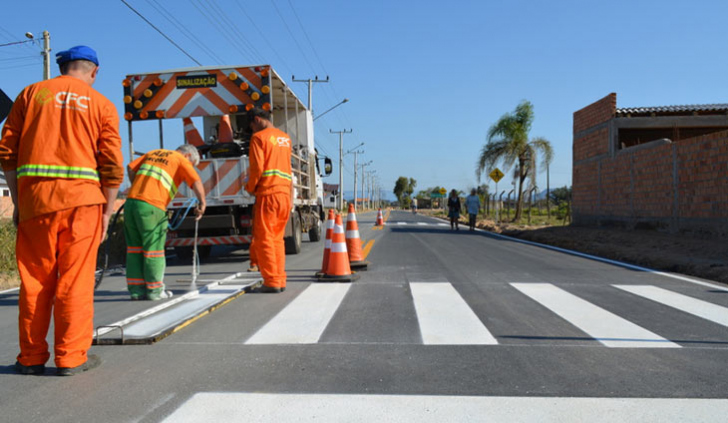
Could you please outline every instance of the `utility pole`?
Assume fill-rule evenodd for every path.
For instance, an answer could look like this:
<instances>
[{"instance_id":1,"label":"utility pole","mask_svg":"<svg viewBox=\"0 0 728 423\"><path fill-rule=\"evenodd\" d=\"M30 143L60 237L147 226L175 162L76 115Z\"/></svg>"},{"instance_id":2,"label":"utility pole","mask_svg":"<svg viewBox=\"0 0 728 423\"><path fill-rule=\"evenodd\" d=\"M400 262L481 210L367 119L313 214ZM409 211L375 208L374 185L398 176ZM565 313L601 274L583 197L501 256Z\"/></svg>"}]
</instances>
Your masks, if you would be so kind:
<instances>
[{"instance_id":1,"label":"utility pole","mask_svg":"<svg viewBox=\"0 0 728 423\"><path fill-rule=\"evenodd\" d=\"M313 85L315 83L329 83L329 76L327 76L325 80L319 80L317 74L314 79L301 79L297 80L293 74L292 77L292 82L304 82L308 84L308 108L313 117L312 99Z\"/></svg>"},{"instance_id":2,"label":"utility pole","mask_svg":"<svg viewBox=\"0 0 728 423\"><path fill-rule=\"evenodd\" d=\"M362 208L365 208L366 198L364 187L365 187L365 173L364 168L372 163L371 159L370 161L361 165L361 190L363 202L362 203Z\"/></svg>"},{"instance_id":3,"label":"utility pole","mask_svg":"<svg viewBox=\"0 0 728 423\"><path fill-rule=\"evenodd\" d=\"M338 133L340 141L339 144L339 190L341 195L339 201L339 210L343 210L343 197L344 193L343 186L343 134L352 133L354 129L347 130L345 129L341 131L332 131L330 128L330 133Z\"/></svg>"},{"instance_id":4,"label":"utility pole","mask_svg":"<svg viewBox=\"0 0 728 423\"><path fill-rule=\"evenodd\" d=\"M345 155L349 154L354 153L355 156L354 161L354 206L356 210L357 190L357 168L358 170L357 164L358 154L363 153L365 152L363 151L353 151L365 144L363 142L353 149L348 151Z\"/></svg>"},{"instance_id":5,"label":"utility pole","mask_svg":"<svg viewBox=\"0 0 728 423\"><path fill-rule=\"evenodd\" d=\"M44 70L43 77L45 81L51 78L50 73L50 50L51 52L50 43L50 35L48 31L43 31L43 41L44 45L42 54L44 62Z\"/></svg>"}]
</instances>

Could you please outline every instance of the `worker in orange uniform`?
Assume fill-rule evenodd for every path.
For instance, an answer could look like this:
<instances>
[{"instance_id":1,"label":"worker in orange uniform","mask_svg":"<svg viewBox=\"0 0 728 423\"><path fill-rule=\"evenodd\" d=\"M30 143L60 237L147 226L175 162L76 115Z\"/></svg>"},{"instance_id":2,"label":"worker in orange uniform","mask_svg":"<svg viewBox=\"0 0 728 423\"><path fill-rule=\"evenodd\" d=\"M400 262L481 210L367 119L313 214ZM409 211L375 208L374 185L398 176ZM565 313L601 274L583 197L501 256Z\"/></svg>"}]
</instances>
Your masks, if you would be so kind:
<instances>
[{"instance_id":1,"label":"worker in orange uniform","mask_svg":"<svg viewBox=\"0 0 728 423\"><path fill-rule=\"evenodd\" d=\"M197 220L201 219L206 207L204 187L195 169L200 159L197 149L193 145L184 144L175 151L161 149L153 150L129 164L128 171L132 184L125 207L125 222L124 229L127 246L127 287L132 300L159 300L172 297L172 292L164 290L165 252L166 235L168 226L167 206L177 193L179 185L184 182L193 189L198 201L195 211Z\"/></svg>"},{"instance_id":2,"label":"worker in orange uniform","mask_svg":"<svg viewBox=\"0 0 728 423\"><path fill-rule=\"evenodd\" d=\"M248 180L245 187L246 191L257 196L254 208L253 229L254 249L260 271L264 280L259 292L268 293L280 293L286 289L284 231L289 218L292 203L291 141L289 135L275 127L271 121L270 112L256 107L247 112L253 134L250 143L250 160Z\"/></svg>"},{"instance_id":3,"label":"worker in orange uniform","mask_svg":"<svg viewBox=\"0 0 728 423\"><path fill-rule=\"evenodd\" d=\"M0 161L5 172L15 207L13 219L17 227L16 255L21 282L19 301L19 341L20 351L14 369L21 374L39 375L45 373L45 364L50 357L46 337L52 313L54 318L54 353L58 376L71 376L98 366L101 361L96 355L88 355L93 335L93 299L98 246L105 235L119 186L123 180L123 160L118 129L118 113L112 102L92 88L97 76L99 62L95 50L85 46L77 46L55 55L62 76L30 85L19 94L3 129L0 144Z\"/></svg>"}]
</instances>

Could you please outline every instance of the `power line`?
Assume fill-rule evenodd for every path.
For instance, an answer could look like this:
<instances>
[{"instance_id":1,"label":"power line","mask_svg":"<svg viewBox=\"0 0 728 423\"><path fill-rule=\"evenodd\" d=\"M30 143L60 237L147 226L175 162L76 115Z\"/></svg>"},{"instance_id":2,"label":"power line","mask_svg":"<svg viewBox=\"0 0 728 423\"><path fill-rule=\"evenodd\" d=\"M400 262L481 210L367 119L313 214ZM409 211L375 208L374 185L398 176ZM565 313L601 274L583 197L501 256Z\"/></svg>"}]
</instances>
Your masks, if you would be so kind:
<instances>
[{"instance_id":1,"label":"power line","mask_svg":"<svg viewBox=\"0 0 728 423\"><path fill-rule=\"evenodd\" d=\"M193 61L199 66L203 65L193 57L186 51L165 34L134 8L124 0L119 0L123 3L131 10L153 28L166 39Z\"/></svg>"},{"instance_id":2,"label":"power line","mask_svg":"<svg viewBox=\"0 0 728 423\"><path fill-rule=\"evenodd\" d=\"M215 12L221 17L220 22L225 23L232 33L237 34L236 40L240 40L243 47L250 51L251 56L258 61L262 62L264 60L253 44L249 42L245 36L237 27L228 17L220 7L215 0L207 0L213 9L216 8Z\"/></svg>"},{"instance_id":3,"label":"power line","mask_svg":"<svg viewBox=\"0 0 728 423\"><path fill-rule=\"evenodd\" d=\"M265 35L262 39L270 49L280 61L290 74L293 74L292 69L278 53L276 49L271 45L267 38ZM258 34L265 34L256 24L255 22L250 16L242 7L239 3L239 1L235 1L235 3L241 11L244 14Z\"/></svg>"},{"instance_id":4,"label":"power line","mask_svg":"<svg viewBox=\"0 0 728 423\"><path fill-rule=\"evenodd\" d=\"M314 68L309 61L302 48L298 42L277 6L273 0L271 0L271 4L272 4L276 12L280 18L289 34L293 40L298 49L302 55L305 61L309 66L311 70L314 74L316 73Z\"/></svg>"},{"instance_id":5,"label":"power line","mask_svg":"<svg viewBox=\"0 0 728 423\"><path fill-rule=\"evenodd\" d=\"M147 0L147 2L161 14L169 22L180 30L184 36L196 45L211 58L218 63L222 64L223 60L212 51L209 47L204 44L183 24L178 20L162 5L156 0Z\"/></svg>"}]
</instances>

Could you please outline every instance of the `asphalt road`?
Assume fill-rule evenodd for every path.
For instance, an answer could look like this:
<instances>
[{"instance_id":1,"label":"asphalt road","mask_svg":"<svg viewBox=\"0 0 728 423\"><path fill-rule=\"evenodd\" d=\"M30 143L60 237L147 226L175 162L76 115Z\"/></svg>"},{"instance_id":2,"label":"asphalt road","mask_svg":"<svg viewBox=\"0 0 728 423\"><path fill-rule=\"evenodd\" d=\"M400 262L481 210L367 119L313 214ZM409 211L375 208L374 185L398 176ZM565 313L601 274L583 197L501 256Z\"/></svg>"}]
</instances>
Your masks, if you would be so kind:
<instances>
[{"instance_id":1,"label":"asphalt road","mask_svg":"<svg viewBox=\"0 0 728 423\"><path fill-rule=\"evenodd\" d=\"M358 215L362 241L373 242L367 258L372 264L355 283L317 283L312 276L320 268L323 243L304 242L302 254L287 257L288 289L282 294L245 294L153 345L94 346L91 352L102 356L102 367L71 378L54 377L52 367L43 378L15 375L12 368L17 352L17 294L0 294L0 421L87 422L244 421L724 421L728 405L728 288L706 281L637 270L462 228L454 232L442 221L405 212L392 212L383 230L373 230L374 213ZM151 305L125 299L123 276L107 276L97 295L96 322L99 326L137 313ZM202 280L223 278L248 267L246 252L220 248L202 265ZM166 281L178 295L187 291L190 266L170 260Z\"/></svg>"}]
</instances>

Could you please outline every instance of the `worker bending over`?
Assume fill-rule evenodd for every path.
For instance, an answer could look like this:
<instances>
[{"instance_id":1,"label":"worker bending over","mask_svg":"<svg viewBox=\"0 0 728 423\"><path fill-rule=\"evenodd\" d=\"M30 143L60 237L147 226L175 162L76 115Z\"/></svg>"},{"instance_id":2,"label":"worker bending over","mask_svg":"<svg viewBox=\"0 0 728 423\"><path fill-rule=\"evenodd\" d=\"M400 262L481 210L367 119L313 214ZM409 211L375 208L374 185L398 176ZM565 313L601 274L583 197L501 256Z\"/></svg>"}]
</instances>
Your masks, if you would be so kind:
<instances>
[{"instance_id":1,"label":"worker bending over","mask_svg":"<svg viewBox=\"0 0 728 423\"><path fill-rule=\"evenodd\" d=\"M285 291L286 283L284 233L292 205L291 141L289 135L275 128L271 120L270 112L259 108L253 108L248 113L249 122L253 133L250 143L249 166L249 178L245 188L247 192L254 194L256 198L253 215L254 254L265 283L258 292L271 293L279 293Z\"/></svg>"},{"instance_id":2,"label":"worker bending over","mask_svg":"<svg viewBox=\"0 0 728 423\"><path fill-rule=\"evenodd\" d=\"M19 302L19 341L20 351L14 368L18 373L38 375L45 373L45 364L50 357L46 340L52 312L54 319L54 349L57 374L63 376L73 375L98 366L101 360L95 355L87 355L93 336L93 303L97 249L106 232L119 186L123 180L123 160L118 129L118 114L112 102L92 88L97 76L99 62L95 50L85 46L78 46L56 54L61 76L27 86L18 96L3 129L0 145L0 157L15 208L13 218L17 228L16 254L21 283Z\"/></svg>"},{"instance_id":3,"label":"worker bending over","mask_svg":"<svg viewBox=\"0 0 728 423\"><path fill-rule=\"evenodd\" d=\"M132 300L158 300L171 297L173 293L164 290L165 252L166 235L168 227L167 205L176 195L179 186L183 181L192 188L198 200L195 210L196 220L200 220L206 208L204 188L195 169L200 159L197 149L189 143L178 147L176 151L161 149L151 151L128 165L128 174L132 184L125 207L124 231L127 244L127 286Z\"/></svg>"}]
</instances>

